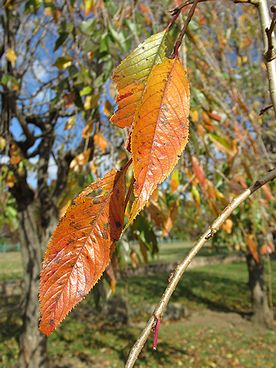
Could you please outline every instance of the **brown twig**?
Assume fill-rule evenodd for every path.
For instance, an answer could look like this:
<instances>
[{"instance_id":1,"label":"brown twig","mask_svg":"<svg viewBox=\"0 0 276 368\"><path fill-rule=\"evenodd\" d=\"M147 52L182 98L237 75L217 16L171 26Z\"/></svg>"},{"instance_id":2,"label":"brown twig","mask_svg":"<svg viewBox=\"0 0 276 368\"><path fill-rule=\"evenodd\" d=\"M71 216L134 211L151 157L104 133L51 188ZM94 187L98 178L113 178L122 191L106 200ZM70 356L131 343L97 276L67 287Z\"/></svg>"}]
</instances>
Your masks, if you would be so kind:
<instances>
[{"instance_id":1,"label":"brown twig","mask_svg":"<svg viewBox=\"0 0 276 368\"><path fill-rule=\"evenodd\" d=\"M193 1L191 9L190 9L187 17L183 27L180 33L177 38L174 48L172 57L177 57L178 55L179 48L181 45L183 38L187 31L188 27L189 24L194 14L196 7L200 1L202 2L202 0L194 0L196 1Z\"/></svg>"},{"instance_id":2,"label":"brown twig","mask_svg":"<svg viewBox=\"0 0 276 368\"><path fill-rule=\"evenodd\" d=\"M272 103L274 110L275 116L276 118L276 58L272 59L273 60L268 60L266 56L270 46L269 47L270 42L273 46L275 52L275 46L276 42L274 32L269 33L269 37L266 30L275 24L271 20L267 2L266 0L258 0L258 5L257 7L259 15L261 30L263 35L264 47L265 52L264 53L264 58L266 66L269 85L269 89ZM275 18L275 5L271 9L273 13L273 18Z\"/></svg>"},{"instance_id":3,"label":"brown twig","mask_svg":"<svg viewBox=\"0 0 276 368\"><path fill-rule=\"evenodd\" d=\"M272 104L269 105L261 109L259 113L259 116L263 115L265 112L274 107L273 106Z\"/></svg>"},{"instance_id":4,"label":"brown twig","mask_svg":"<svg viewBox=\"0 0 276 368\"><path fill-rule=\"evenodd\" d=\"M171 10L170 11L171 15L175 15L178 11L180 11L184 8L190 5L194 4L195 1L189 0L190 1L186 1L182 4ZM198 3L203 2L207 2L212 0L199 0Z\"/></svg>"},{"instance_id":5,"label":"brown twig","mask_svg":"<svg viewBox=\"0 0 276 368\"><path fill-rule=\"evenodd\" d=\"M181 11L181 9L180 8L176 8L170 11L170 12L173 17L171 19L166 28L166 31L169 31L179 16Z\"/></svg>"},{"instance_id":6,"label":"brown twig","mask_svg":"<svg viewBox=\"0 0 276 368\"><path fill-rule=\"evenodd\" d=\"M218 231L221 226L237 207L256 191L268 182L276 178L276 168L270 170L266 176L256 182L233 200L216 219L210 227L205 232L198 241L191 249L189 253L182 262L178 265L169 281L167 288L163 294L159 303L155 310L135 344L132 348L125 366L127 368L132 368L134 365L143 347L156 323L156 321L161 319L165 311L171 296L184 273L196 255L206 242Z\"/></svg>"},{"instance_id":7,"label":"brown twig","mask_svg":"<svg viewBox=\"0 0 276 368\"><path fill-rule=\"evenodd\" d=\"M269 29L268 26L265 30L267 38L268 46L267 50L264 55L266 61L269 62L276 58L276 51L273 42L273 36L274 30L276 23L276 6L272 6L271 9L273 13L273 15Z\"/></svg>"}]
</instances>

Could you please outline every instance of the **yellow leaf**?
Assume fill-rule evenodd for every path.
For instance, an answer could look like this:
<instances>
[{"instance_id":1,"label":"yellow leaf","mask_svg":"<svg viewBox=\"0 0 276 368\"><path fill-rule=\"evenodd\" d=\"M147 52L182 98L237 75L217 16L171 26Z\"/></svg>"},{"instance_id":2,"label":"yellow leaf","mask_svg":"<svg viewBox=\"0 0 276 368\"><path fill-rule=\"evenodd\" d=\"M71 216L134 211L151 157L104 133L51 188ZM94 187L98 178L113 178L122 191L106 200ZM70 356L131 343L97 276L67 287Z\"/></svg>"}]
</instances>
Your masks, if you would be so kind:
<instances>
[{"instance_id":1,"label":"yellow leaf","mask_svg":"<svg viewBox=\"0 0 276 368\"><path fill-rule=\"evenodd\" d=\"M53 12L51 7L45 7L44 12L45 16L52 16Z\"/></svg>"},{"instance_id":2,"label":"yellow leaf","mask_svg":"<svg viewBox=\"0 0 276 368\"><path fill-rule=\"evenodd\" d=\"M97 167L94 162L91 162L89 165L91 172L97 176L98 176L97 169Z\"/></svg>"},{"instance_id":3,"label":"yellow leaf","mask_svg":"<svg viewBox=\"0 0 276 368\"><path fill-rule=\"evenodd\" d=\"M12 143L10 149L10 163L13 165L17 165L22 159L20 150L18 146L14 143Z\"/></svg>"},{"instance_id":4,"label":"yellow leaf","mask_svg":"<svg viewBox=\"0 0 276 368\"><path fill-rule=\"evenodd\" d=\"M177 170L175 170L172 175L171 178L170 183L171 191L174 192L178 189L179 185L179 171Z\"/></svg>"},{"instance_id":5,"label":"yellow leaf","mask_svg":"<svg viewBox=\"0 0 276 368\"><path fill-rule=\"evenodd\" d=\"M199 208L200 206L201 201L200 199L200 195L195 185L192 185L192 187L191 194L195 202L197 207Z\"/></svg>"},{"instance_id":6,"label":"yellow leaf","mask_svg":"<svg viewBox=\"0 0 276 368\"><path fill-rule=\"evenodd\" d=\"M65 126L65 130L69 130L73 128L72 127L75 125L76 117L77 116L73 116L69 118Z\"/></svg>"},{"instance_id":7,"label":"yellow leaf","mask_svg":"<svg viewBox=\"0 0 276 368\"><path fill-rule=\"evenodd\" d=\"M93 108L94 106L93 100L93 96L87 96L84 103L84 108L85 110L89 110Z\"/></svg>"},{"instance_id":8,"label":"yellow leaf","mask_svg":"<svg viewBox=\"0 0 276 368\"><path fill-rule=\"evenodd\" d=\"M6 185L10 188L12 188L14 185L16 181L14 174L11 172L9 172L6 178Z\"/></svg>"},{"instance_id":9,"label":"yellow leaf","mask_svg":"<svg viewBox=\"0 0 276 368\"><path fill-rule=\"evenodd\" d=\"M71 199L67 201L65 205L63 205L61 209L60 208L59 213L60 217L63 217L70 205L72 201L71 200Z\"/></svg>"},{"instance_id":10,"label":"yellow leaf","mask_svg":"<svg viewBox=\"0 0 276 368\"><path fill-rule=\"evenodd\" d=\"M197 123L199 120L199 115L197 110L191 110L190 113L191 120L195 123Z\"/></svg>"},{"instance_id":11,"label":"yellow leaf","mask_svg":"<svg viewBox=\"0 0 276 368\"><path fill-rule=\"evenodd\" d=\"M113 107L111 103L110 104L109 100L106 100L103 111L106 116L109 117L110 117L111 113L113 109Z\"/></svg>"},{"instance_id":12,"label":"yellow leaf","mask_svg":"<svg viewBox=\"0 0 276 368\"><path fill-rule=\"evenodd\" d=\"M6 146L6 142L5 138L4 138L0 136L0 151L3 151Z\"/></svg>"},{"instance_id":13,"label":"yellow leaf","mask_svg":"<svg viewBox=\"0 0 276 368\"><path fill-rule=\"evenodd\" d=\"M68 56L64 56L58 57L54 65L54 67L55 65L58 69L63 70L67 68L72 65L72 59L71 57L67 55Z\"/></svg>"},{"instance_id":14,"label":"yellow leaf","mask_svg":"<svg viewBox=\"0 0 276 368\"><path fill-rule=\"evenodd\" d=\"M94 0L85 0L83 1L84 5L84 15L86 16L90 15L93 11L94 7Z\"/></svg>"},{"instance_id":15,"label":"yellow leaf","mask_svg":"<svg viewBox=\"0 0 276 368\"><path fill-rule=\"evenodd\" d=\"M13 50L14 49L8 48L6 52L6 57L9 62L10 62L14 65L16 61L17 57L15 51Z\"/></svg>"}]
</instances>

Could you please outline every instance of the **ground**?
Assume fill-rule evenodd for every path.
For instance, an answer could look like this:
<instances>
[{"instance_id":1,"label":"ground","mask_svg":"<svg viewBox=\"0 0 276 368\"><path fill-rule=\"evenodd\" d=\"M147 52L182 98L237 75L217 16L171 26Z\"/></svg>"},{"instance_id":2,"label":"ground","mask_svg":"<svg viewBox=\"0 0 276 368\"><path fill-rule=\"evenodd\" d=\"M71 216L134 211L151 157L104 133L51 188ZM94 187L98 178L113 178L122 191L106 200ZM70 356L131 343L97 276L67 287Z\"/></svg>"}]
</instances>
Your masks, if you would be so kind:
<instances>
[{"instance_id":1,"label":"ground","mask_svg":"<svg viewBox=\"0 0 276 368\"><path fill-rule=\"evenodd\" d=\"M264 330L254 327L250 321L251 309L247 284L247 274L245 262L232 264L203 267L189 271L184 277L173 296L170 304L182 305L186 307L185 317L175 321L166 320L161 323L157 352L152 350L152 336L149 340L136 366L153 368L162 367L224 368L232 367L239 368L254 367L267 368L276 366L276 327ZM66 319L59 329L49 337L49 353L52 368L82 368L86 367L101 368L123 367L130 348L135 341L149 316L150 311L162 294L169 275L165 273L129 277L120 281L117 286L117 294L127 301L129 313L129 324L125 326L110 318L103 312L96 312L92 293L87 297ZM18 350L16 340L18 336L20 324L18 302L18 297L11 296L0 302L0 368L10 368L14 366ZM21 269L18 254L8 254L8 257L0 255L0 279L11 280L20 277ZM274 269L273 282L273 300L276 305L276 261L271 263ZM169 246L167 244L160 256L161 260L167 259L166 253ZM174 260L170 253L170 261ZM178 258L180 252L176 252Z\"/></svg>"}]
</instances>

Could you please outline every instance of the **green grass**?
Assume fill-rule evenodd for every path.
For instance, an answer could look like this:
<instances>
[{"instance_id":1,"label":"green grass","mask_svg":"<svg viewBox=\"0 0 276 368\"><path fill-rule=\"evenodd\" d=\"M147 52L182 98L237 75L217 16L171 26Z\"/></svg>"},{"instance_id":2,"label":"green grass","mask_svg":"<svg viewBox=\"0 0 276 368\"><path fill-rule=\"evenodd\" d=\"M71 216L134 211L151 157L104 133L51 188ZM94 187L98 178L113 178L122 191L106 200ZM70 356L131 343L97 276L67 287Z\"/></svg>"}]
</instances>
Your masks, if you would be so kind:
<instances>
[{"instance_id":1,"label":"green grass","mask_svg":"<svg viewBox=\"0 0 276 368\"><path fill-rule=\"evenodd\" d=\"M7 280L12 280L16 279L21 278L23 273L22 266L21 256L19 252L8 252L6 253L0 253L0 281Z\"/></svg>"},{"instance_id":2,"label":"green grass","mask_svg":"<svg viewBox=\"0 0 276 368\"><path fill-rule=\"evenodd\" d=\"M192 245L192 241L172 241L170 242L163 242L159 244L160 251L151 262L155 263L162 262L177 262L183 258L187 254L190 249ZM200 251L199 256L205 257L217 255L226 255L230 253L226 247L220 247L216 249L206 246Z\"/></svg>"},{"instance_id":3,"label":"green grass","mask_svg":"<svg viewBox=\"0 0 276 368\"><path fill-rule=\"evenodd\" d=\"M275 348L276 340L276 329L265 331L254 329L250 323L232 326L232 312L247 316L251 311L247 281L247 272L245 262L227 265L219 265L204 267L187 272L170 301L184 303L192 313L191 321L185 319L174 322L162 322L158 347L158 352L151 350L152 337L149 341L139 360L137 367L191 367L195 368L222 367L249 368L253 367L268 368L276 366ZM75 367L114 368L123 366L130 348L139 334L143 325L149 316L149 306L158 302L167 282L169 274L155 274L157 275L131 277L127 280L122 280L118 283L117 292L127 300L131 317L130 326L120 326L103 314L96 312L92 294L79 304L65 320L61 326L49 339L49 347L50 361L57 363L64 367L71 365ZM19 309L15 310L11 313L7 310L0 310L0 367L10 368L15 364L18 351L16 340L18 338L20 322L18 315ZM276 290L276 261L273 261L273 290ZM190 323L195 315L201 316L199 322ZM18 300L9 300L9 306L18 305ZM209 313L222 316L219 320ZM276 296L274 292L274 306L276 303Z\"/></svg>"},{"instance_id":4,"label":"green grass","mask_svg":"<svg viewBox=\"0 0 276 368\"><path fill-rule=\"evenodd\" d=\"M176 262L183 258L188 252L191 246L191 242L187 241L174 241L168 242L160 243L160 251L150 263L167 262ZM20 252L9 252L5 253L0 253L0 281L11 279L17 279L22 277L22 265ZM199 256L203 256L206 257L214 255L225 255L230 252L225 248L222 247L216 250L211 248L205 247L200 252Z\"/></svg>"}]
</instances>

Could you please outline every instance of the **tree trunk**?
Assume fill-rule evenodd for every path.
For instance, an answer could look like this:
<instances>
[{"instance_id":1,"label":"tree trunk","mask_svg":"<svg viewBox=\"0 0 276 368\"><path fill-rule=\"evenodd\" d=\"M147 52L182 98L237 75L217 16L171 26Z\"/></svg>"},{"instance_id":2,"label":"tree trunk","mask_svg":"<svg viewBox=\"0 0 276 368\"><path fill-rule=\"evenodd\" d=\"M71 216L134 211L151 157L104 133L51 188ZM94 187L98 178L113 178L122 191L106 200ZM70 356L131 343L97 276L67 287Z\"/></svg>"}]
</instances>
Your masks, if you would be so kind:
<instances>
[{"instance_id":1,"label":"tree trunk","mask_svg":"<svg viewBox=\"0 0 276 368\"><path fill-rule=\"evenodd\" d=\"M39 280L41 264L43 253L50 235L56 223L55 215L45 232L40 223L39 208L34 201L19 213L20 236L22 259L24 274L24 289L22 315L23 324L19 344L20 348L19 359L19 368L45 368L48 366L47 355L47 337L41 334L38 328L39 318L39 302L38 298L39 288Z\"/></svg>"},{"instance_id":2,"label":"tree trunk","mask_svg":"<svg viewBox=\"0 0 276 368\"><path fill-rule=\"evenodd\" d=\"M253 315L252 320L255 324L266 327L270 327L273 322L273 312L268 305L268 301L265 282L264 279L264 265L261 259L258 264L254 259L251 253L248 253L246 257L248 270L249 280L249 286L250 290L253 309Z\"/></svg>"}]
</instances>

